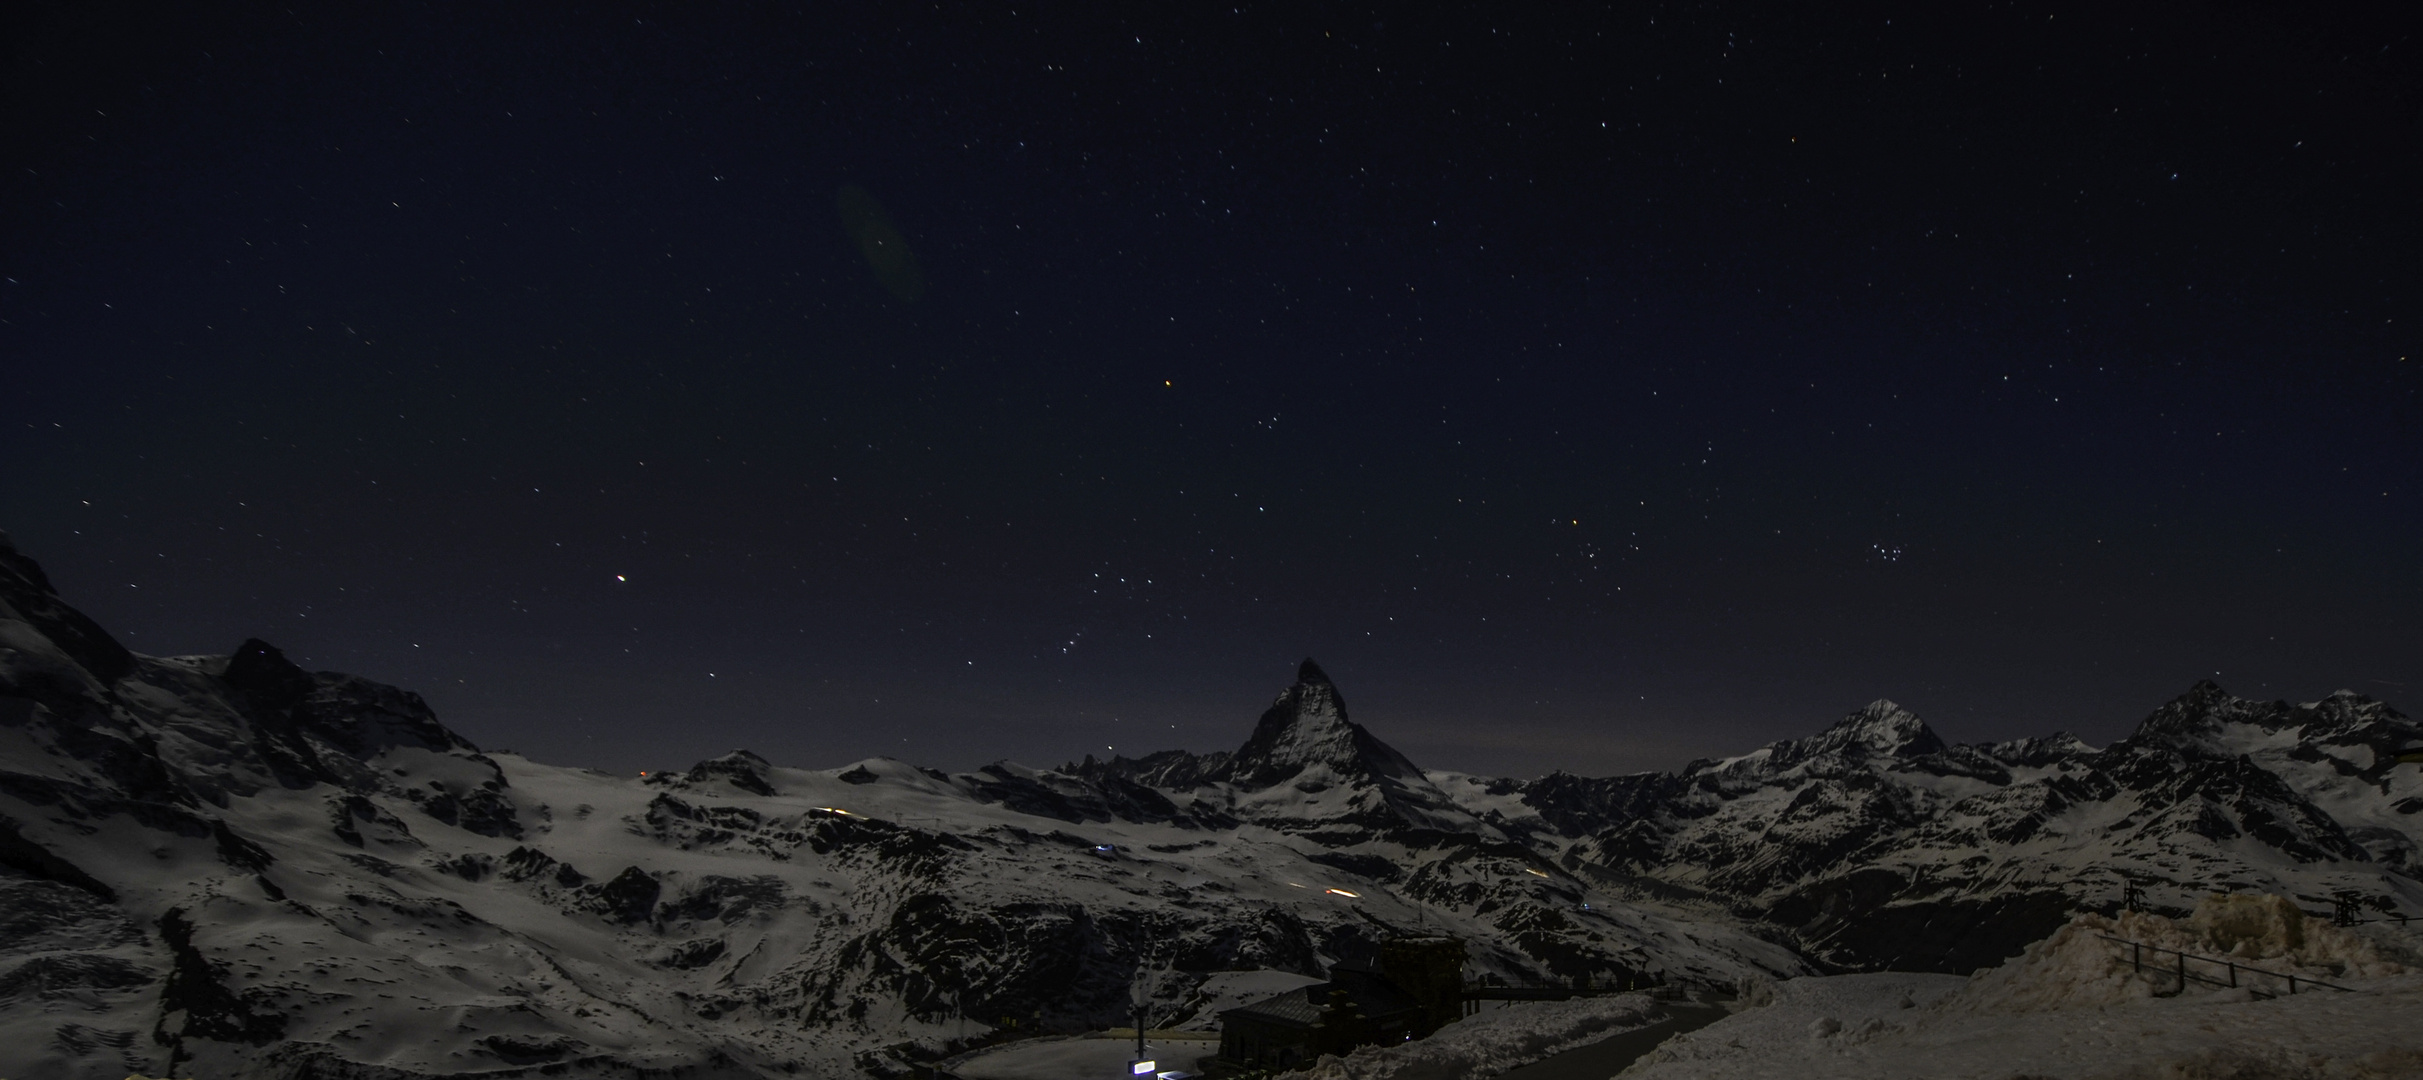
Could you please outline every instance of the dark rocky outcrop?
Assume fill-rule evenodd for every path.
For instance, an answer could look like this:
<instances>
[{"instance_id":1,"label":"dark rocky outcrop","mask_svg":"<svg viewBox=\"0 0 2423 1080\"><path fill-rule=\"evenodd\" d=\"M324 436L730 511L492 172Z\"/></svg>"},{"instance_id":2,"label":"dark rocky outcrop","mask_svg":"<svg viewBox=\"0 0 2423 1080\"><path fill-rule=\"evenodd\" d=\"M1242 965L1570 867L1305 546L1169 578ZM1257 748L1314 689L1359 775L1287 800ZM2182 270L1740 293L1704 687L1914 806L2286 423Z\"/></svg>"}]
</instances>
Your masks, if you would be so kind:
<instances>
[{"instance_id":1,"label":"dark rocky outcrop","mask_svg":"<svg viewBox=\"0 0 2423 1080\"><path fill-rule=\"evenodd\" d=\"M777 793L768 776L773 766L762 758L744 749L698 763L681 775L685 783L694 784L721 780L742 791L762 796L771 796Z\"/></svg>"},{"instance_id":2,"label":"dark rocky outcrop","mask_svg":"<svg viewBox=\"0 0 2423 1080\"><path fill-rule=\"evenodd\" d=\"M19 553L5 533L0 533L0 617L21 619L32 626L102 685L113 683L133 670L133 654L86 615L60 600L43 570L31 559Z\"/></svg>"},{"instance_id":3,"label":"dark rocky outcrop","mask_svg":"<svg viewBox=\"0 0 2423 1080\"><path fill-rule=\"evenodd\" d=\"M106 902L115 902L115 891L74 864L23 836L18 822L0 816L0 865L27 875L39 881L52 881L82 890Z\"/></svg>"},{"instance_id":4,"label":"dark rocky outcrop","mask_svg":"<svg viewBox=\"0 0 2423 1080\"><path fill-rule=\"evenodd\" d=\"M207 958L196 945L194 924L181 909L171 909L162 915L157 928L174 961L161 995L161 1021L155 1033L160 1043L174 1045L195 1038L260 1046L276 1040L283 1034L288 1020L259 994L240 993L228 987L226 966Z\"/></svg>"},{"instance_id":5,"label":"dark rocky outcrop","mask_svg":"<svg viewBox=\"0 0 2423 1080\"><path fill-rule=\"evenodd\" d=\"M649 921L653 916L657 900L663 887L655 877L635 866L631 866L598 887L596 893L596 909L607 917L616 921L635 924Z\"/></svg>"}]
</instances>

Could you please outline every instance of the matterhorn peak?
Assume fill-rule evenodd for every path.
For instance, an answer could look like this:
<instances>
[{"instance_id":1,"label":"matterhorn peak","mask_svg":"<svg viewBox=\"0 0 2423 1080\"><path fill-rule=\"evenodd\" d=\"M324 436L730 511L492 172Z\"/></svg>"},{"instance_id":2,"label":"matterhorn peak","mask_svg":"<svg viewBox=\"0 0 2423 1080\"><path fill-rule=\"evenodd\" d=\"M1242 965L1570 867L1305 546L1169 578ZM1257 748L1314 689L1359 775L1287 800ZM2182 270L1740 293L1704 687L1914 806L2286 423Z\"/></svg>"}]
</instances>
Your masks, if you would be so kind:
<instances>
[{"instance_id":1,"label":"matterhorn peak","mask_svg":"<svg viewBox=\"0 0 2423 1080\"><path fill-rule=\"evenodd\" d=\"M1391 777L1420 776L1420 770L1411 761L1349 720L1345 703L1332 681L1314 660L1307 658L1299 666L1297 681L1279 695L1257 724L1253 733L1225 767L1228 775L1247 787L1262 787L1289 779L1310 765L1327 765L1343 773Z\"/></svg>"}]
</instances>

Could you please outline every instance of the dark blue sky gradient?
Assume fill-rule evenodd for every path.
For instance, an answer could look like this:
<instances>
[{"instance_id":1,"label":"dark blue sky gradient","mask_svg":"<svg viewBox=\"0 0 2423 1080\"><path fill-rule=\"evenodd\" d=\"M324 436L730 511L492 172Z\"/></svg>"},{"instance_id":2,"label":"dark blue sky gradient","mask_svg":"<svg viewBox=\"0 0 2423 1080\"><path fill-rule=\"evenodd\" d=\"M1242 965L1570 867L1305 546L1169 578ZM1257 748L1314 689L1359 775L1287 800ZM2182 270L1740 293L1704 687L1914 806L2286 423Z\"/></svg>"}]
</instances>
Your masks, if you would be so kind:
<instances>
[{"instance_id":1,"label":"dark blue sky gradient","mask_svg":"<svg viewBox=\"0 0 2423 1080\"><path fill-rule=\"evenodd\" d=\"M1114 15L1110 8L667 6L189 11L51 4L14 17L0 200L0 522L84 609L147 653L222 652L258 634L309 662L414 687L479 743L617 770L679 765L736 746L816 767L882 752L944 767L1235 744L1301 656L1318 656L1369 726L1427 766L1520 774L1666 767L1804 732L1887 695L1964 741L2070 729L2103 741L2200 676L2244 694L2308 699L2347 686L2412 709L2423 674L2418 338L2417 39L2411 27L2265 5L1715 5L1534 13L1287 5ZM869 192L915 254L923 292L907 302L880 283L835 208L844 185Z\"/></svg>"}]
</instances>

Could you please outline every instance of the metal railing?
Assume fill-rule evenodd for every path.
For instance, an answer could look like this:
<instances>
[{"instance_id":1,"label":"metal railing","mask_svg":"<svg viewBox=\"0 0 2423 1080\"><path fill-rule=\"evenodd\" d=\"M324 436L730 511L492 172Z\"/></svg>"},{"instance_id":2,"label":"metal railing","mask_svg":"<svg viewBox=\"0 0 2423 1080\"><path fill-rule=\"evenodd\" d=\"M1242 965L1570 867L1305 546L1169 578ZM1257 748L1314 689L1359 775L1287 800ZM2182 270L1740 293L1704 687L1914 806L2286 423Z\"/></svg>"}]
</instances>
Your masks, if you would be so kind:
<instances>
[{"instance_id":1,"label":"metal railing","mask_svg":"<svg viewBox=\"0 0 2423 1080\"><path fill-rule=\"evenodd\" d=\"M1563 1001L1578 997L1597 997L1644 991L1653 991L1666 987L1666 981L1660 976L1633 974L1620 979L1612 978L1595 984L1585 978L1566 984L1505 984L1486 976L1480 981L1466 984L1460 995L1465 1015L1474 1015L1485 1001Z\"/></svg>"},{"instance_id":2,"label":"metal railing","mask_svg":"<svg viewBox=\"0 0 2423 1080\"><path fill-rule=\"evenodd\" d=\"M2402 928L2407 927L2411 919L2423 918L2390 910L2387 898L2368 902L2358 892L2340 891L2333 894L2334 909L2326 912L2298 907L2297 911L2309 918L2330 920L2332 925L2343 928L2366 924L2395 922ZM2149 910L2144 891L2137 882L2123 876L2123 891L2119 906L2120 911L2137 912ZM2379 917L2367 918L2360 913L2364 906L2374 906L2380 913ZM2240 886L2225 884L2212 889L2217 893L2227 893Z\"/></svg>"},{"instance_id":3,"label":"metal railing","mask_svg":"<svg viewBox=\"0 0 2423 1080\"><path fill-rule=\"evenodd\" d=\"M2335 922L2334 925L2346 926L2388 923L2393 923L2405 928L2413 917L2403 913L2394 913L2375 918L2359 918L2344 922Z\"/></svg>"},{"instance_id":4,"label":"metal railing","mask_svg":"<svg viewBox=\"0 0 2423 1080\"><path fill-rule=\"evenodd\" d=\"M2289 995L2297 993L2300 984L2345 992L2353 992L2350 988L2292 973L2277 972L2228 959L2191 954L2114 936L2097 934L2103 940L2130 947L2133 971L2144 972L2146 953L2152 952L2157 957L2166 954L2176 957L2175 970L2180 992L2184 992L2190 980L2231 988L2240 987L2239 974L2259 975L2284 981ZM2190 970L2188 965L2191 959L2224 970L2224 978Z\"/></svg>"}]
</instances>

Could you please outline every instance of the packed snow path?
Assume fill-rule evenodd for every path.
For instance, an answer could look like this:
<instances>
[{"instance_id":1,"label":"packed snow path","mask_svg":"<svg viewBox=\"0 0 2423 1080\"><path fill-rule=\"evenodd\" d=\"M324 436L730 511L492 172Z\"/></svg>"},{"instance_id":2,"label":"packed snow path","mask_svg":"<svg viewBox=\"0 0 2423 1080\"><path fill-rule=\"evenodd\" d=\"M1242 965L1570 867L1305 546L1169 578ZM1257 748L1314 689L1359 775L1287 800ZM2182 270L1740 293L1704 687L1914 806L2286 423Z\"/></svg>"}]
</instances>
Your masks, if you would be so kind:
<instances>
[{"instance_id":1,"label":"packed snow path","mask_svg":"<svg viewBox=\"0 0 2423 1080\"><path fill-rule=\"evenodd\" d=\"M1604 1080L1651 1052L1675 1035L1698 1029L1730 1015L1731 1009L1713 1005L1668 1005L1663 1019L1638 1029L1626 1031L1506 1072L1501 1080Z\"/></svg>"}]
</instances>

